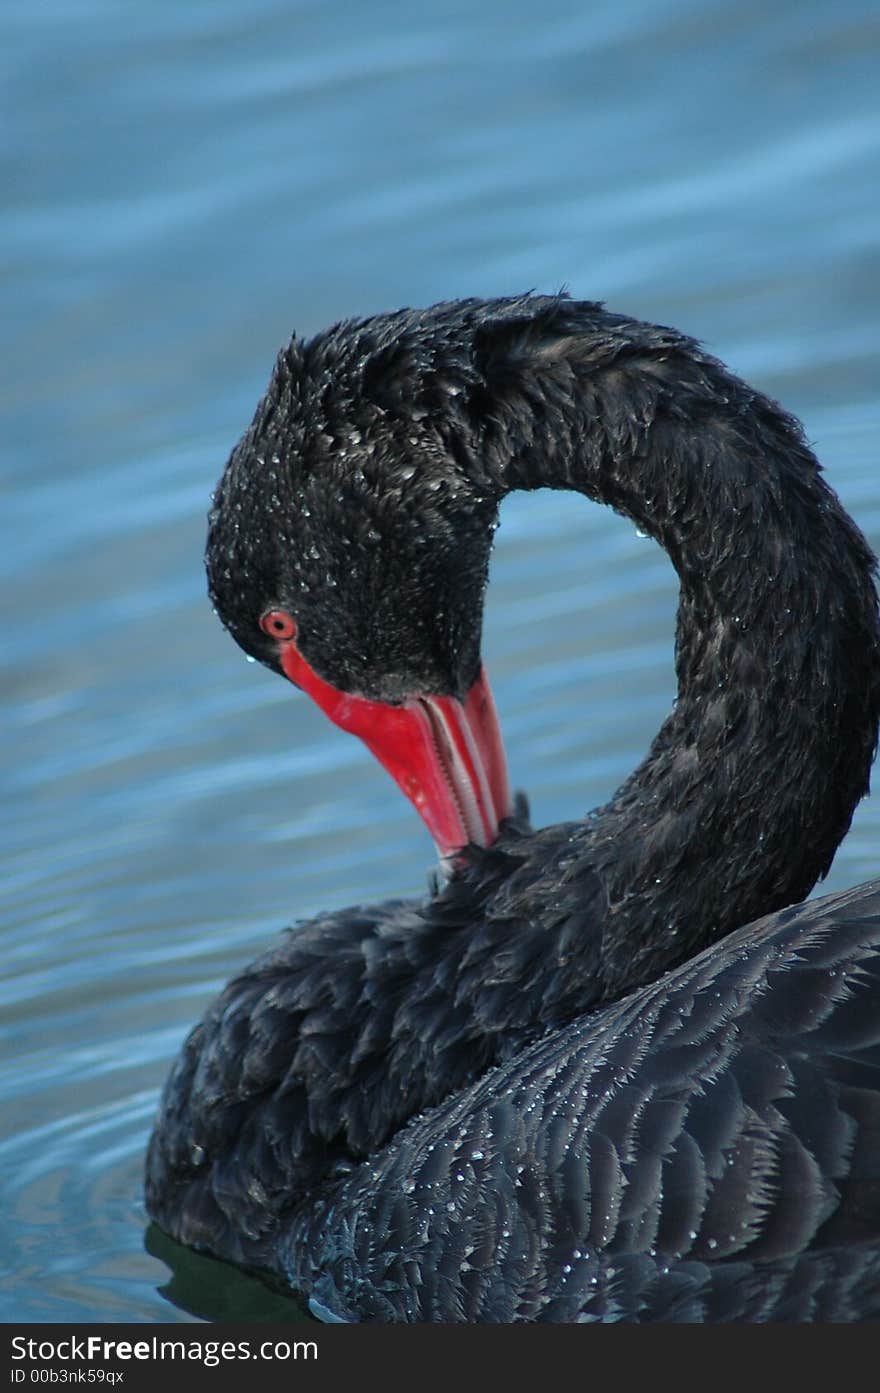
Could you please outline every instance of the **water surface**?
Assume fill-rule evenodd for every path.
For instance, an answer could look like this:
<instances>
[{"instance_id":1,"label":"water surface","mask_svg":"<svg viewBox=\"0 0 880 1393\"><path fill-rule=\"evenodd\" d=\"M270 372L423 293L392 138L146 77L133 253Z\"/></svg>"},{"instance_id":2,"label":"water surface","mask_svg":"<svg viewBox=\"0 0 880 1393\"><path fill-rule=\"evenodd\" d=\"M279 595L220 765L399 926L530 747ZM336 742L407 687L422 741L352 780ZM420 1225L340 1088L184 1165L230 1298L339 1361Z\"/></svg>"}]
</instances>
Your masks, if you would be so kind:
<instances>
[{"instance_id":1,"label":"water surface","mask_svg":"<svg viewBox=\"0 0 880 1393\"><path fill-rule=\"evenodd\" d=\"M0 21L5 215L0 223L6 368L0 388L6 541L0 553L8 742L2 805L3 1137L0 1147L0 1315L7 1320L142 1321L279 1313L273 1298L219 1279L207 1263L171 1278L160 1238L145 1249L140 1170L158 1090L183 1037L218 987L284 925L324 907L422 891L433 853L423 828L368 754L270 673L246 663L209 611L201 566L207 497L264 384L279 344L342 317L454 296L559 288L686 330L801 416L834 485L876 547L880 546L877 198L880 134L876 94L880 20L874 3L714 3L710 0L420 6L267 0L122 5L106 0L7 1ZM484 643L516 784L528 790L536 823L575 816L606 798L643 754L672 697L673 572L663 555L620 519L579 499L548 493L508 500L495 555ZM838 889L877 874L880 803L864 802L826 884Z\"/></svg>"}]
</instances>

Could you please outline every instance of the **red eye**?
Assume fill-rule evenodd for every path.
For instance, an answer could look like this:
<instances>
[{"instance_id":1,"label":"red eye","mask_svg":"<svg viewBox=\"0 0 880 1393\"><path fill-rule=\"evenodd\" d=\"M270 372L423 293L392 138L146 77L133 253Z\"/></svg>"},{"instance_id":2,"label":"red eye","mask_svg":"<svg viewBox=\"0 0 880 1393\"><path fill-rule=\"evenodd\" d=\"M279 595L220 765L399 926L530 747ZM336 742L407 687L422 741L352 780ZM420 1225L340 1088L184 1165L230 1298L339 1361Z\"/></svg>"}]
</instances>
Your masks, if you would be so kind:
<instances>
[{"instance_id":1,"label":"red eye","mask_svg":"<svg viewBox=\"0 0 880 1393\"><path fill-rule=\"evenodd\" d=\"M298 629L292 617L284 610L272 609L265 612L261 617L259 622L262 630L271 637L281 640L288 640L294 638Z\"/></svg>"}]
</instances>

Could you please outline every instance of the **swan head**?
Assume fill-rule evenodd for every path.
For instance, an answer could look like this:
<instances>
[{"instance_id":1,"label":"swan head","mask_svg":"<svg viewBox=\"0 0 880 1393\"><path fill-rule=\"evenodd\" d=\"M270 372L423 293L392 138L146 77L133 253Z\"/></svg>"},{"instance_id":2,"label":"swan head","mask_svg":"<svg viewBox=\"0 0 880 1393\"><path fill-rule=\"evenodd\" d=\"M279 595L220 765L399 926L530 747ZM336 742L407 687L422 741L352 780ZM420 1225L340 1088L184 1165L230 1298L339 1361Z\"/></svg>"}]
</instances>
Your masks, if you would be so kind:
<instances>
[{"instance_id":1,"label":"swan head","mask_svg":"<svg viewBox=\"0 0 880 1393\"><path fill-rule=\"evenodd\" d=\"M457 340L450 326L438 353L442 307L435 307L431 322L408 312L337 326L307 343L295 339L278 357L268 389L247 432L232 452L211 508L206 556L210 594L223 622L244 650L306 690L335 723L360 736L413 802L445 857L468 843L489 844L511 808L504 753L480 653L484 593L499 496L479 468L479 430L470 410L467 391L474 378L466 336Z\"/></svg>"}]
</instances>

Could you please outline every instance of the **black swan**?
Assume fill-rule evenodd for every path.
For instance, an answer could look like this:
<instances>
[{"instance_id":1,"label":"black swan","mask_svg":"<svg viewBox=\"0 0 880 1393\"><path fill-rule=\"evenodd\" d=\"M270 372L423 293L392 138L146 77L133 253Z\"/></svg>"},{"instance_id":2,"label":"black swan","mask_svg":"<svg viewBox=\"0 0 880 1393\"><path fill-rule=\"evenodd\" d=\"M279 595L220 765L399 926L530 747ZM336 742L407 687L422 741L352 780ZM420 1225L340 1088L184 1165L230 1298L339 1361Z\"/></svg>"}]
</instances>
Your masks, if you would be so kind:
<instances>
[{"instance_id":1,"label":"black swan","mask_svg":"<svg viewBox=\"0 0 880 1393\"><path fill-rule=\"evenodd\" d=\"M349 1321L853 1321L880 1315L880 881L798 905L828 868L868 783L880 712L880 631L872 551L825 481L796 421L681 334L557 295L453 302L343 324L283 349L251 426L232 454L213 503L207 553L210 591L220 617L243 649L307 690L338 724L363 736L429 825L447 868L426 900L347 909L301 925L228 985L187 1040L165 1090L146 1165L148 1210L162 1228L184 1243L283 1278L324 1318ZM523 801L511 802L499 732L480 656L483 595L498 503L511 489L574 489L627 515L665 547L681 579L676 641L677 701L644 760L608 804L583 821L531 831Z\"/></svg>"}]
</instances>

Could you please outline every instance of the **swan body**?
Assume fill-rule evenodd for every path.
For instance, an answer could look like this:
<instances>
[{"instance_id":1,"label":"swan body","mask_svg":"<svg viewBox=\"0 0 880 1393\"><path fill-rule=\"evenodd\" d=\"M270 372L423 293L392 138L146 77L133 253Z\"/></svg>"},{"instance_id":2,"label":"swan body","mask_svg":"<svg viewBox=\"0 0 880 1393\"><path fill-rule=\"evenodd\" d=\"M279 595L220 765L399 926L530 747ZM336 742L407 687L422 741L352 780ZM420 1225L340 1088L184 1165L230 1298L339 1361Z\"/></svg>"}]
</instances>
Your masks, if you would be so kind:
<instances>
[{"instance_id":1,"label":"swan body","mask_svg":"<svg viewBox=\"0 0 880 1393\"><path fill-rule=\"evenodd\" d=\"M343 324L283 351L251 427L233 453L212 507L207 559L211 592L224 623L247 650L306 689L335 722L361 736L413 801L437 841L449 875L427 899L333 912L300 926L228 985L186 1042L166 1087L147 1162L148 1209L180 1241L286 1278L326 1318L349 1320L858 1320L880 1315L880 881L810 904L798 904L827 869L868 781L880 712L880 630L871 551L827 484L795 421L679 333L558 297L458 302ZM483 593L498 502L512 488L574 488L627 514L666 548L682 582L676 641L678 700L643 761L609 803L585 820L533 832L522 801L512 801L480 646Z\"/></svg>"}]
</instances>

